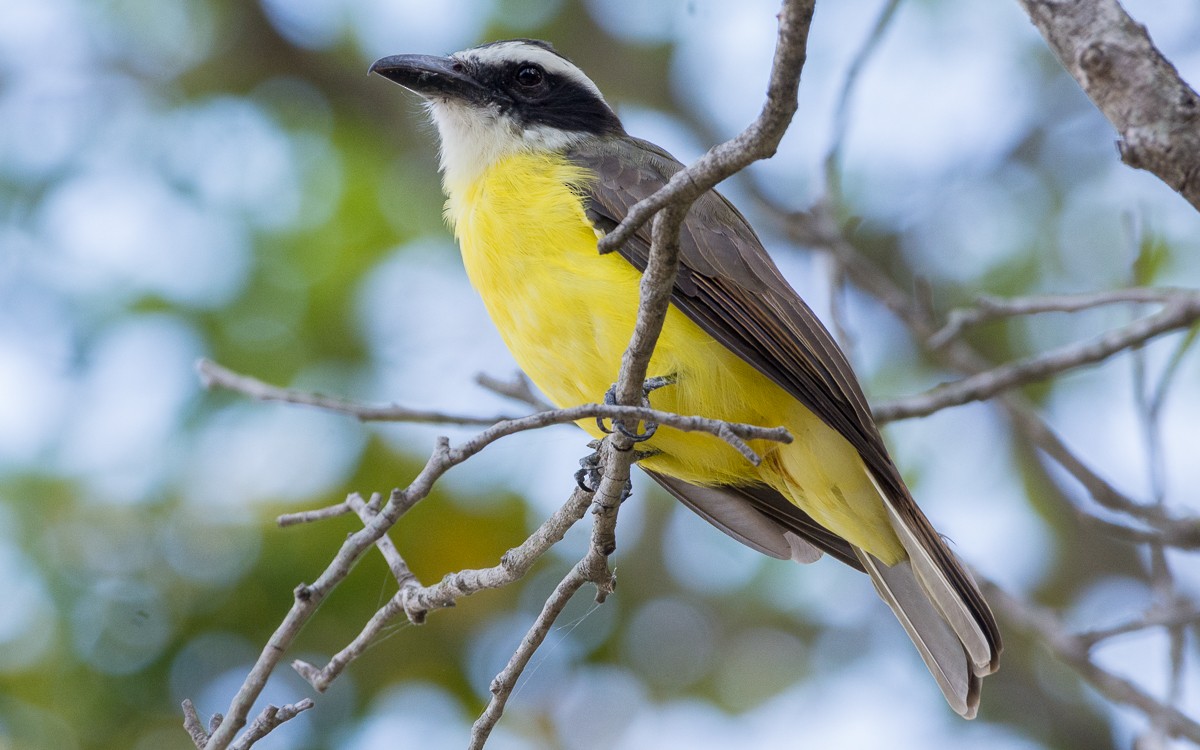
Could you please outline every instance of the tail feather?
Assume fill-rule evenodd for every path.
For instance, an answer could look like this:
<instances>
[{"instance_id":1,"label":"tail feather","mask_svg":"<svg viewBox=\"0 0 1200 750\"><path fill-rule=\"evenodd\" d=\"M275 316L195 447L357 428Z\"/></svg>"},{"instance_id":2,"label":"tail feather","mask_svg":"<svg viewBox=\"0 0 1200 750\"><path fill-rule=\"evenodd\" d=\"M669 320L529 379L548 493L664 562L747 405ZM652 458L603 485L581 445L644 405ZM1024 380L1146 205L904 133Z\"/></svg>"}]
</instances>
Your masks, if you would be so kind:
<instances>
[{"instance_id":1,"label":"tail feather","mask_svg":"<svg viewBox=\"0 0 1200 750\"><path fill-rule=\"evenodd\" d=\"M992 646L982 628L975 613L964 599L961 590L950 581L940 561L934 559L888 503L889 516L909 556L917 580L944 619L954 631L972 662L973 669L981 676L992 673L995 655Z\"/></svg>"},{"instance_id":2,"label":"tail feather","mask_svg":"<svg viewBox=\"0 0 1200 750\"><path fill-rule=\"evenodd\" d=\"M919 652L950 706L964 718L973 719L977 713L980 690L980 677L968 662L962 642L926 593L909 561L903 561L889 567L864 551L858 550L859 556L879 595L895 614Z\"/></svg>"},{"instance_id":3,"label":"tail feather","mask_svg":"<svg viewBox=\"0 0 1200 750\"><path fill-rule=\"evenodd\" d=\"M1002 644L993 616L972 578L910 499L904 503L904 513L871 476L888 511L889 520L910 559L889 567L864 551L857 551L878 592L904 626L952 707L965 718L974 718L978 707L981 678L997 670Z\"/></svg>"}]
</instances>

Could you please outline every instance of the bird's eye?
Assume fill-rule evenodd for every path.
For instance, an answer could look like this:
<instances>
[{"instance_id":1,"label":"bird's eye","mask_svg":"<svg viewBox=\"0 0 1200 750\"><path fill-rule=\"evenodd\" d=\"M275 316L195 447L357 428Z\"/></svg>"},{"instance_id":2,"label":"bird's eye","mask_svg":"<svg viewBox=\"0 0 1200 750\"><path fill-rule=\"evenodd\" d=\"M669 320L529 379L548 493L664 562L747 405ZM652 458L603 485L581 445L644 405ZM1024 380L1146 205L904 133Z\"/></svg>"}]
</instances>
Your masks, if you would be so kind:
<instances>
[{"instance_id":1,"label":"bird's eye","mask_svg":"<svg viewBox=\"0 0 1200 750\"><path fill-rule=\"evenodd\" d=\"M544 79L544 74L541 68L535 65L529 64L520 67L517 71L515 77L516 82L523 87L530 88L534 87L542 83Z\"/></svg>"}]
</instances>

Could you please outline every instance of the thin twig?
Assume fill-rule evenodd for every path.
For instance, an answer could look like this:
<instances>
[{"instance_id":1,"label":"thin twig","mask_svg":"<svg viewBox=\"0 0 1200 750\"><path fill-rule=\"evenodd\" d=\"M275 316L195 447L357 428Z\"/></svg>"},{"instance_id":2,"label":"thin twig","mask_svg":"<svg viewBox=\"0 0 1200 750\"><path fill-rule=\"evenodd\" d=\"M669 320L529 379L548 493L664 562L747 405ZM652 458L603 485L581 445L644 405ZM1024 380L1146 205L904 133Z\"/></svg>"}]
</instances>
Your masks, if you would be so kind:
<instances>
[{"instance_id":1,"label":"thin twig","mask_svg":"<svg viewBox=\"0 0 1200 750\"><path fill-rule=\"evenodd\" d=\"M948 315L946 325L928 338L927 344L934 349L943 347L951 340L960 336L965 329L992 321L1027 315L1057 312L1068 313L1092 309L1096 307L1122 303L1170 303L1181 298L1194 298L1199 294L1195 290L1166 287L1133 287L1090 293L1003 298L986 295L978 297L974 306L952 310Z\"/></svg>"},{"instance_id":2,"label":"thin twig","mask_svg":"<svg viewBox=\"0 0 1200 750\"><path fill-rule=\"evenodd\" d=\"M1138 618L1110 627L1079 632L1075 636L1086 648L1091 648L1108 639L1148 629L1160 627L1172 628L1184 625L1190 625L1200 622L1200 609L1179 604L1174 607L1154 607Z\"/></svg>"},{"instance_id":3,"label":"thin twig","mask_svg":"<svg viewBox=\"0 0 1200 750\"><path fill-rule=\"evenodd\" d=\"M692 165L673 176L666 186L633 206L620 224L598 242L601 253L614 251L665 206L683 201L691 202L726 178L757 160L773 156L797 109L798 86L807 51L807 38L813 12L814 0L785 0L779 16L779 31L764 107L756 120L736 137L714 147Z\"/></svg>"},{"instance_id":4,"label":"thin twig","mask_svg":"<svg viewBox=\"0 0 1200 750\"><path fill-rule=\"evenodd\" d=\"M205 750L209 737L209 733L204 727L193 702L189 699L183 699L182 704L184 719L183 726L189 735L197 750Z\"/></svg>"},{"instance_id":5,"label":"thin twig","mask_svg":"<svg viewBox=\"0 0 1200 750\"><path fill-rule=\"evenodd\" d=\"M475 455L495 441L519 431L533 428L538 415L529 418L506 421L488 428L453 449L446 438L439 438L434 451L421 471L406 489L393 491L384 507L366 523L363 529L349 537L318 579L311 585L302 584L296 587L293 605L273 634L232 701L225 720L209 740L205 750L222 750L229 747L238 731L245 726L249 709L266 684L267 679L304 625L332 590L347 577L356 563L411 507L429 494L435 482L451 468Z\"/></svg>"},{"instance_id":6,"label":"thin twig","mask_svg":"<svg viewBox=\"0 0 1200 750\"><path fill-rule=\"evenodd\" d=\"M849 106L861 74L871 57L879 47L900 3L900 0L887 0L863 42L848 67L835 109L832 125L833 134L830 145L824 160L826 191L835 201L839 201L842 194L841 185L841 157L846 135L849 125Z\"/></svg>"},{"instance_id":7,"label":"thin twig","mask_svg":"<svg viewBox=\"0 0 1200 750\"><path fill-rule=\"evenodd\" d=\"M293 668L317 690L323 693L349 664L362 655L377 639L387 625L400 615L405 615L414 624L422 624L430 612L451 607L461 598L483 591L504 587L525 576L537 560L562 539L568 530L583 517L591 501L591 494L577 489L564 505L548 518L520 545L507 551L497 566L476 570L470 569L448 574L436 584L422 587L413 575L406 578L395 595L375 613L353 641L335 655L321 668L299 660L293 662Z\"/></svg>"},{"instance_id":8,"label":"thin twig","mask_svg":"<svg viewBox=\"0 0 1200 750\"><path fill-rule=\"evenodd\" d=\"M1155 385L1150 386L1147 359L1145 348L1133 351L1132 363L1134 396L1145 445L1152 503L1159 508L1166 508L1166 468L1161 429L1161 410L1166 398L1175 368L1170 366ZM1152 541L1148 546L1152 587L1156 609L1164 610L1176 609L1181 599L1165 546ZM1184 657L1185 630L1180 624L1166 627L1169 644L1168 676L1165 703L1176 706L1181 698ZM1167 731L1160 721L1153 720L1143 737L1157 746L1164 746Z\"/></svg>"},{"instance_id":9,"label":"thin twig","mask_svg":"<svg viewBox=\"0 0 1200 750\"><path fill-rule=\"evenodd\" d=\"M473 724L468 750L481 750L501 716L520 676L534 654L544 641L555 621L573 596L589 580L581 571L584 561L579 561L560 582L545 603L541 611L504 668L496 677L490 686L491 698L484 711Z\"/></svg>"},{"instance_id":10,"label":"thin twig","mask_svg":"<svg viewBox=\"0 0 1200 750\"><path fill-rule=\"evenodd\" d=\"M553 410L554 406L537 395L529 378L522 373L515 373L512 380L506 381L484 373L478 373L475 378L476 383L482 387L497 394L528 405L539 411Z\"/></svg>"},{"instance_id":11,"label":"thin twig","mask_svg":"<svg viewBox=\"0 0 1200 750\"><path fill-rule=\"evenodd\" d=\"M521 431L598 418L638 422L653 422L686 432L706 432L727 442L753 464L759 465L761 458L745 441L760 440L787 443L793 439L784 427L769 428L739 423L730 423L698 416L685 416L641 406L625 406L610 404L588 404L562 409L552 409L521 417L499 417L494 420L413 410L405 407L377 407L290 389L276 387L251 377L238 374L206 360L201 363L204 372L220 374L214 383L261 400L298 403L352 416L364 421L382 421L431 423L442 421L448 424L464 425L480 423L495 426L510 425ZM350 508L340 504L328 508L280 518L281 526L349 512Z\"/></svg>"},{"instance_id":12,"label":"thin twig","mask_svg":"<svg viewBox=\"0 0 1200 750\"><path fill-rule=\"evenodd\" d=\"M1080 511L1084 521L1110 536L1130 543L1153 544L1184 550L1200 550L1200 518L1172 516L1160 521L1160 528L1152 530L1132 527L1106 520Z\"/></svg>"},{"instance_id":13,"label":"thin twig","mask_svg":"<svg viewBox=\"0 0 1200 750\"><path fill-rule=\"evenodd\" d=\"M374 544L384 558L399 587L403 589L416 583L416 578L388 535L384 533ZM368 525L379 512L381 505L381 496L378 492L373 494L370 501L364 502L358 493L353 493L348 497L346 502L350 507L357 514L364 525Z\"/></svg>"},{"instance_id":14,"label":"thin twig","mask_svg":"<svg viewBox=\"0 0 1200 750\"><path fill-rule=\"evenodd\" d=\"M265 708L238 740L230 746L230 750L247 750L277 727L290 720L301 713L314 707L315 703L311 698L305 698L297 702L280 707L269 705Z\"/></svg>"},{"instance_id":15,"label":"thin twig","mask_svg":"<svg viewBox=\"0 0 1200 750\"><path fill-rule=\"evenodd\" d=\"M331 506L281 515L276 520L277 525L282 528L302 524L318 522L350 514L354 512L347 500Z\"/></svg>"},{"instance_id":16,"label":"thin twig","mask_svg":"<svg viewBox=\"0 0 1200 750\"><path fill-rule=\"evenodd\" d=\"M990 603L1005 619L1030 632L1058 658L1071 667L1098 691L1111 701L1136 708L1154 724L1161 727L1169 736L1186 738L1200 744L1200 724L1178 710L1147 693L1135 684L1096 665L1090 657L1089 644L1077 636L1069 634L1059 619L1049 609L1019 600L989 581L980 579L981 587Z\"/></svg>"},{"instance_id":17,"label":"thin twig","mask_svg":"<svg viewBox=\"0 0 1200 750\"><path fill-rule=\"evenodd\" d=\"M987 598L1002 616L1035 631L1040 639L1084 679L1112 701L1136 707L1167 734L1196 740L1200 735L1200 725L1173 706L1150 695L1130 681L1103 670L1090 660L1084 640L1067 635L1051 612L1017 600L988 582L982 582ZM1155 536L1184 542L1200 533L1200 519L1175 518L1166 509L1152 503L1140 503L1119 491L1082 462L1019 393L999 392L994 401L1007 413L1015 429L1082 483L1094 500L1104 507L1128 515L1155 528ZM899 289L883 272L840 235L840 231L827 212L819 210L792 224L808 244L824 246L841 261L856 284L880 301L911 329L918 340L927 340L938 330L930 310ZM948 367L977 375L990 369L987 361L965 342L956 338L932 353ZM881 408L883 418L900 415L900 409ZM1183 306L1193 307L1194 294ZM1146 326L1146 317L1136 324Z\"/></svg>"},{"instance_id":18,"label":"thin twig","mask_svg":"<svg viewBox=\"0 0 1200 750\"><path fill-rule=\"evenodd\" d=\"M1128 515L1182 541L1192 538L1195 526L1200 520L1173 515L1150 503L1140 502L1115 487L1076 455L1021 393L1000 392L993 400L1003 411L1018 432L1080 483L1094 501L1106 509ZM907 294L873 262L844 237L830 213L819 204L811 214L795 214L784 211L759 193L759 201L787 222L786 227L799 243L824 248L845 266L848 276L857 286L882 304L910 329L917 340L927 341L940 327L931 312ZM931 353L940 364L954 370L971 374L986 372L994 366L964 341L956 340ZM877 403L876 419L881 423L900 418L905 409L896 408L900 402Z\"/></svg>"},{"instance_id":19,"label":"thin twig","mask_svg":"<svg viewBox=\"0 0 1200 750\"><path fill-rule=\"evenodd\" d=\"M925 416L949 407L991 398L1002 392L1107 359L1115 354L1139 347L1161 334L1192 327L1200 318L1200 292L1177 296L1159 312L1107 332L1093 340L1060 347L1019 362L999 366L935 388L916 396L895 400L875 408L877 419L885 421Z\"/></svg>"},{"instance_id":20,"label":"thin twig","mask_svg":"<svg viewBox=\"0 0 1200 750\"><path fill-rule=\"evenodd\" d=\"M484 426L515 418L507 415L499 415L492 417L454 414L436 411L415 409L394 405L385 406L369 405L307 391L274 386L253 377L235 372L207 359L200 359L195 366L206 389L221 388L239 393L261 401L272 401L308 406L351 416L361 421L377 421Z\"/></svg>"}]
</instances>

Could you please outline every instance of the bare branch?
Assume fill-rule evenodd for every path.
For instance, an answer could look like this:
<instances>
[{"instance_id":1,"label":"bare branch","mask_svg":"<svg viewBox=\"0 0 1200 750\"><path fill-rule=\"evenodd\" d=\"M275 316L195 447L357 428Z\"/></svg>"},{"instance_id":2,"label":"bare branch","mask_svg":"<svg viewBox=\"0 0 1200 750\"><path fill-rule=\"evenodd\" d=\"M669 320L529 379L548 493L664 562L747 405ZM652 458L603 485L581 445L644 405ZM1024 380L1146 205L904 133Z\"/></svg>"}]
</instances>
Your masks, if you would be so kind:
<instances>
[{"instance_id":1,"label":"bare branch","mask_svg":"<svg viewBox=\"0 0 1200 750\"><path fill-rule=\"evenodd\" d=\"M797 109L797 93L802 69L806 58L807 38L814 8L814 0L785 0L779 18L779 29L774 59L764 107L757 119L736 137L714 147L692 165L673 176L665 187L633 206L623 221L599 242L600 252L611 252L625 242L657 212L672 202L685 201L689 204L717 183L758 160L773 156Z\"/></svg>"},{"instance_id":2,"label":"bare branch","mask_svg":"<svg viewBox=\"0 0 1200 750\"><path fill-rule=\"evenodd\" d=\"M481 716L473 724L469 748L474 749L483 747L499 719L520 676L535 651L540 647L555 621L571 598L584 583L593 582L597 591L596 601L601 604L615 588L615 576L609 571L607 560L613 549L607 545L613 534L617 506L612 506L611 513L606 513L604 507L597 504L592 510L596 518L593 527L592 542L586 554L559 583L506 666L493 681L491 688L492 697Z\"/></svg>"},{"instance_id":3,"label":"bare branch","mask_svg":"<svg viewBox=\"0 0 1200 750\"><path fill-rule=\"evenodd\" d=\"M569 571L546 601L541 611L505 667L493 681L490 690L492 697L484 711L474 723L468 750L481 750L501 716L520 676L534 654L544 641L555 621L573 596L589 580L581 571L582 561Z\"/></svg>"},{"instance_id":4,"label":"bare branch","mask_svg":"<svg viewBox=\"0 0 1200 750\"><path fill-rule=\"evenodd\" d=\"M416 583L416 577L409 568L392 541L386 533L376 540L375 545L385 560L399 587L403 589ZM348 498L346 502L353 511L357 513L365 527L378 515L383 500L379 493L374 493L369 502L364 502L359 494L353 493Z\"/></svg>"},{"instance_id":5,"label":"bare branch","mask_svg":"<svg viewBox=\"0 0 1200 750\"><path fill-rule=\"evenodd\" d=\"M1035 635L1084 679L1112 701L1136 707L1164 734L1198 740L1200 725L1168 703L1155 698L1130 681L1103 670L1091 661L1088 650L1090 635L1083 638L1068 635L1050 611L1017 600L989 582L981 581L988 600L1001 616L1033 631ZM1128 515L1155 528L1149 533L1091 519L1128 533L1189 547L1200 532L1200 519L1174 517L1164 508L1154 503L1140 503L1123 494L1083 463L1019 394L999 392L994 402L1005 411L1017 431L1075 477L1101 506ZM882 271L845 239L827 212L819 205L814 213L791 218L791 226L807 243L825 247L844 264L853 281L887 306L921 340L928 340L938 330L930 308L899 289ZM976 374L989 371L988 362L964 341L953 338L933 353L943 364L957 370ZM1183 292L1184 308L1195 306L1196 292ZM1166 308L1159 315L1137 321L1133 327L1145 327L1152 317L1162 322ZM1167 290L1169 310L1181 291ZM1162 626L1171 628L1175 621L1164 614ZM1116 333L1124 336L1134 330L1127 326ZM885 407L881 414L886 420L891 410ZM1086 301L1081 298L1073 300L1067 307ZM1113 335L1100 340L1112 344ZM1147 301L1156 294L1146 291ZM1147 621L1152 621L1159 615L1150 614ZM1179 617L1188 616L1185 607ZM1143 293L1132 292L1130 298Z\"/></svg>"},{"instance_id":6,"label":"bare branch","mask_svg":"<svg viewBox=\"0 0 1200 750\"><path fill-rule=\"evenodd\" d=\"M451 414L442 412L412 409L395 405L387 406L372 406L302 390L282 388L268 384L255 378L232 371L208 359L200 359L196 366L204 387L210 389L217 387L237 392L262 401L275 401L308 406L351 416L362 421L382 421L483 426L515 418L510 416L483 417Z\"/></svg>"},{"instance_id":7,"label":"bare branch","mask_svg":"<svg viewBox=\"0 0 1200 750\"><path fill-rule=\"evenodd\" d=\"M1023 396L1012 392L1000 392L993 402L1002 409L1018 432L1078 481L1093 499L1104 508L1125 514L1144 522L1186 547L1198 520L1173 516L1153 504L1139 502L1116 488L1074 454L1058 434L1052 429ZM911 330L917 340L928 341L939 328L929 308L904 292L875 264L846 239L826 207L819 203L811 213L796 214L785 212L759 194L762 204L774 209L796 241L811 246L823 248L843 264L850 279L860 288L880 302ZM965 342L956 339L931 352L942 365L961 372L976 374L988 371L994 366ZM876 418L880 423L899 418L901 412L889 403L877 405Z\"/></svg>"},{"instance_id":8,"label":"bare branch","mask_svg":"<svg viewBox=\"0 0 1200 750\"><path fill-rule=\"evenodd\" d=\"M616 386L616 402L625 406L640 403L642 385L646 379L648 365L665 318L678 266L680 229L692 202L723 179L759 159L773 155L796 110L798 85L806 54L807 38L815 0L785 0L779 18L779 30L766 101L758 118L733 139L714 147L696 162L673 176L667 185L631 208L624 220L598 243L600 253L610 252L624 242L654 215L650 256L641 281L639 309L633 337L623 357ZM605 442L604 475L595 499L604 528L615 523L615 512L633 460L632 441L618 433ZM603 533L595 541L604 550L615 549L615 539Z\"/></svg>"},{"instance_id":9,"label":"bare branch","mask_svg":"<svg viewBox=\"0 0 1200 750\"><path fill-rule=\"evenodd\" d=\"M276 519L277 525L283 528L295 525L318 522L350 514L354 512L347 500L336 504L323 508L281 515Z\"/></svg>"},{"instance_id":10,"label":"bare branch","mask_svg":"<svg viewBox=\"0 0 1200 750\"><path fill-rule=\"evenodd\" d=\"M498 588L524 576L540 556L562 539L568 529L585 514L591 500L590 494L578 488L563 505L520 545L505 553L498 566L479 570L466 570L447 575L438 583L428 587L413 589L405 595L404 608L410 619L419 623L426 612L451 606L461 597L489 588Z\"/></svg>"},{"instance_id":11,"label":"bare branch","mask_svg":"<svg viewBox=\"0 0 1200 750\"><path fill-rule=\"evenodd\" d=\"M992 606L1002 614L1004 618L1031 632L1059 659L1070 666L1107 698L1116 703L1135 707L1149 719L1152 725L1159 726L1170 736L1186 738L1200 744L1200 724L1178 710L1149 694L1135 684L1096 665L1090 657L1089 643L1079 636L1069 634L1056 616L1049 610L1033 604L1020 601L989 581L980 579L981 587Z\"/></svg>"},{"instance_id":12,"label":"bare branch","mask_svg":"<svg viewBox=\"0 0 1200 750\"><path fill-rule=\"evenodd\" d=\"M1153 544L1185 550L1200 550L1200 518L1190 517L1176 517L1164 519L1157 524L1161 527L1154 530L1135 528L1089 516L1088 521L1113 537L1133 543Z\"/></svg>"},{"instance_id":13,"label":"bare branch","mask_svg":"<svg viewBox=\"0 0 1200 750\"><path fill-rule=\"evenodd\" d=\"M446 471L468 459L496 440L523 429L530 429L530 418L500 423L482 432L455 448L451 448L447 438L439 438L435 449L422 470L406 489L393 491L389 499L379 513L370 516L363 529L349 537L318 579L311 585L302 584L296 587L293 605L270 639L231 703L226 719L209 740L205 750L222 750L229 747L235 735L245 724L250 707L265 686L267 678L280 661L303 626L333 589L343 580L366 551L373 545L415 504L428 495L434 484Z\"/></svg>"},{"instance_id":14,"label":"bare branch","mask_svg":"<svg viewBox=\"0 0 1200 750\"><path fill-rule=\"evenodd\" d=\"M563 538L568 530L583 517L591 501L591 494L577 489L566 502L520 545L506 552L496 567L474 570L465 570L446 575L440 582L431 586L421 586L410 573L395 595L377 611L356 638L320 668L299 660L293 662L293 668L317 690L323 693L350 663L362 655L378 638L387 625L403 613L414 624L422 624L430 612L451 607L461 598L478 592L504 587L524 577L540 557Z\"/></svg>"},{"instance_id":15,"label":"bare branch","mask_svg":"<svg viewBox=\"0 0 1200 750\"><path fill-rule=\"evenodd\" d=\"M511 381L505 381L485 373L476 374L475 380L478 385L497 394L528 405L539 411L545 411L553 409L553 405L542 399L536 392L527 376L517 372Z\"/></svg>"},{"instance_id":16,"label":"bare branch","mask_svg":"<svg viewBox=\"0 0 1200 750\"><path fill-rule=\"evenodd\" d=\"M1091 648L1105 640L1115 637L1148 629L1162 627L1170 628L1200 622L1200 610L1193 606L1187 606L1182 602L1176 602L1177 606L1152 608L1141 617L1107 628L1084 631L1075 635L1086 648Z\"/></svg>"},{"instance_id":17,"label":"bare branch","mask_svg":"<svg viewBox=\"0 0 1200 750\"><path fill-rule=\"evenodd\" d=\"M1148 462L1149 482L1154 507L1164 508L1166 503L1166 467L1162 441L1161 410L1178 365L1187 346L1186 340L1183 346L1179 347L1166 370L1154 385L1149 384L1150 377L1145 350L1135 351L1132 360L1134 395L1138 410ZM1195 610L1194 606L1184 606L1184 598L1180 592L1164 546L1156 541L1148 543L1152 587L1155 603L1147 618L1156 612L1177 612L1182 609ZM1182 695L1186 631L1181 623L1173 623L1166 626L1169 643L1169 675L1165 701L1171 705L1178 705ZM1168 731L1161 721L1153 720L1142 737L1158 746L1164 746Z\"/></svg>"},{"instance_id":18,"label":"bare branch","mask_svg":"<svg viewBox=\"0 0 1200 750\"><path fill-rule=\"evenodd\" d=\"M1091 341L1061 347L1023 361L990 369L955 382L941 385L923 394L881 405L875 410L877 418L883 421L924 416L949 407L990 398L1004 391L1087 365L1100 362L1117 353L1141 346L1158 335L1192 326L1200 319L1200 292L1178 294L1159 312L1110 331Z\"/></svg>"},{"instance_id":19,"label":"bare branch","mask_svg":"<svg viewBox=\"0 0 1200 750\"><path fill-rule=\"evenodd\" d=\"M833 134L830 147L824 161L826 189L831 196L841 196L841 158L845 137L849 124L849 105L860 76L870 58L878 48L900 4L900 0L888 0L872 27L863 43L849 65L837 103L833 119Z\"/></svg>"},{"instance_id":20,"label":"bare branch","mask_svg":"<svg viewBox=\"0 0 1200 750\"><path fill-rule=\"evenodd\" d=\"M201 363L205 373L219 373L214 383L262 400L298 403L353 416L364 421L387 421L433 423L444 419L445 423L463 425L479 422L497 427L508 426L515 432L598 418L617 420L653 422L687 432L706 432L727 442L752 463L757 465L761 459L745 441L760 440L788 443L792 438L784 427L769 428L739 423L730 423L698 416L684 416L641 406L622 406L610 404L588 404L562 409L551 409L523 417L500 417L491 422L486 419L412 410L404 407L376 407L296 390L279 388L250 377L238 374L206 360ZM289 525L348 513L352 508L344 502L328 508L280 517L280 525Z\"/></svg>"},{"instance_id":21,"label":"bare branch","mask_svg":"<svg viewBox=\"0 0 1200 750\"><path fill-rule=\"evenodd\" d=\"M1027 400L1015 394L1004 394L997 400L1017 431L1077 480L1098 504L1110 510L1123 513L1139 519L1161 523L1167 521L1160 510L1151 505L1141 503L1116 488L1078 458L1062 439L1037 413Z\"/></svg>"},{"instance_id":22,"label":"bare branch","mask_svg":"<svg viewBox=\"0 0 1200 750\"><path fill-rule=\"evenodd\" d=\"M269 705L265 708L240 738L230 746L231 750L246 750L277 727L290 720L301 713L314 707L315 703L311 698L305 698L298 702L280 707Z\"/></svg>"},{"instance_id":23,"label":"bare branch","mask_svg":"<svg viewBox=\"0 0 1200 750\"><path fill-rule=\"evenodd\" d=\"M691 203L716 183L756 160L773 154L796 109L799 76L806 56L807 35L813 13L813 0L785 0L779 19L779 32L766 103L758 119L734 139L716 146L694 164L676 174L662 189L634 206L619 226L599 241L600 253L613 251L653 216L650 256L641 281L639 307L634 333L622 360L615 389L616 403L623 405L639 404L649 362L665 319L678 267L680 229ZM618 431L602 442L602 479L593 497L594 521L591 548L577 567L583 577L596 583L600 602L612 588L606 559L616 550L615 522L634 457L633 442ZM507 694L502 691L477 722L472 737L472 747L482 747L503 710ZM500 681L501 687L516 679L524 665L520 648ZM552 620L556 613L548 601L546 615ZM569 589L575 582L569 575L562 585ZM535 640L538 622L529 634Z\"/></svg>"},{"instance_id":24,"label":"bare branch","mask_svg":"<svg viewBox=\"0 0 1200 750\"><path fill-rule=\"evenodd\" d=\"M1119 143L1122 160L1130 166L1152 172L1200 211L1200 99L1153 43L1145 27L1133 20L1115 0L1018 0L1060 61L1122 137Z\"/></svg>"},{"instance_id":25,"label":"bare branch","mask_svg":"<svg viewBox=\"0 0 1200 750\"><path fill-rule=\"evenodd\" d=\"M973 307L954 309L947 315L947 324L928 339L928 345L936 350L961 334L966 328L997 320L1018 316L1055 312L1075 312L1118 303L1170 303L1181 297L1187 298L1194 297L1198 294L1195 290L1176 288L1135 287L1131 288L1089 293L1008 298L1001 298L988 295L980 296Z\"/></svg>"},{"instance_id":26,"label":"bare branch","mask_svg":"<svg viewBox=\"0 0 1200 750\"><path fill-rule=\"evenodd\" d=\"M183 725L193 742L197 750L204 750L209 740L209 732L205 729L196 709L193 703L189 698L182 701L182 708L184 715L184 720Z\"/></svg>"},{"instance_id":27,"label":"bare branch","mask_svg":"<svg viewBox=\"0 0 1200 750\"><path fill-rule=\"evenodd\" d=\"M744 441L757 439L789 441L791 437L781 428L768 429L750 425L730 424L698 417L684 417L641 407L619 407L599 404L541 413L499 422L452 449L447 438L441 438L424 468L406 489L394 491L385 506L376 514L370 504L361 504L361 498L310 514L280 519L283 524L335 516L354 509L364 518L364 529L349 538L315 584L297 586L293 606L268 643L231 704L227 718L209 740L206 750L224 750L244 724L250 707L265 685L266 680L303 626L336 585L347 576L356 562L414 504L425 497L443 474L503 437L519 432L580 419L601 416L613 419L624 417L639 421L655 421L683 430L705 431L727 441L751 460L758 458ZM615 548L614 524L616 508L628 478L634 452L612 448L612 441L604 441L607 448L604 478L597 493L599 543L606 556ZM378 612L352 647L364 646L382 626L396 615L396 604ZM297 669L315 684L323 680L309 665L297 664ZM239 388L243 386L271 395L272 387L238 382L232 373ZM389 562L400 581L407 580L407 570L394 566L398 553ZM339 407L353 409L355 405L340 401ZM641 365L643 380L648 354ZM402 585L401 594L411 589ZM407 603L399 608L409 612ZM344 662L335 667L339 672ZM326 406L305 401L309 405Z\"/></svg>"}]
</instances>

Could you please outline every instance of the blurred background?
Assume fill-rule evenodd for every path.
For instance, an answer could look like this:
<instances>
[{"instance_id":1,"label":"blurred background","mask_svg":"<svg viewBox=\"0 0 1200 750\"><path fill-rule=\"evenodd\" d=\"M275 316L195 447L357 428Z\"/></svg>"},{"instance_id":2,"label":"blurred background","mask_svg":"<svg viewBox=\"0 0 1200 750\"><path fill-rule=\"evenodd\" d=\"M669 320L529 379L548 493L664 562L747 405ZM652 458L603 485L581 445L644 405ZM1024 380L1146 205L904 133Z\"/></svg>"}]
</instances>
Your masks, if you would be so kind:
<instances>
[{"instance_id":1,"label":"blurred background","mask_svg":"<svg viewBox=\"0 0 1200 750\"><path fill-rule=\"evenodd\" d=\"M314 580L356 522L346 519L278 530L274 516L408 483L440 433L460 439L471 431L413 426L365 426L343 417L201 389L193 365L202 356L271 382L360 399L472 413L521 412L473 383L477 372L507 378L516 370L468 285L442 217L434 135L415 97L365 71L376 57L403 52L446 53L492 39L520 36L548 39L595 78L631 132L664 145L686 162L739 131L760 108L774 43L776 2L616 0L6 0L0 18L0 748L189 748L178 704L191 697L204 716L224 710L300 582ZM1129 747L1145 718L1109 704L1017 630L1007 627L1004 669L986 682L981 719L965 723L947 709L917 655L864 578L828 559L806 568L766 559L731 541L642 481L620 514L617 595L598 608L584 590L534 659L493 739L492 748L956 747L1013 750ZM857 227L853 238L903 285L923 277L939 312L986 293L1016 295L1200 282L1200 217L1155 177L1119 165L1112 130L1062 70L1015 2L914 0L900 4L849 103L835 211ZM1016 596L1055 607L1076 628L1104 627L1136 616L1151 598L1144 554L1085 525L994 408L975 404L888 426L888 440L919 501L968 562ZM306 713L261 743L262 748L462 748L489 686L552 588L585 547L587 529L578 529L519 586L473 597L419 627L400 624ZM827 258L792 243L768 203L800 211L828 194L824 165L848 68L883 5L869 2L818 2L797 117L778 155L722 187L748 215L793 283L827 321L833 299L844 309L849 351L873 400L915 393L949 377L878 303L851 287L836 295ZM1077 454L1125 492L1198 513L1200 361L1185 355L1152 440L1138 412L1138 372L1159 373L1180 343L1177 337L1027 391ZM465 567L492 565L568 496L586 438L564 426L507 439L455 471L391 533L424 583ZM321 662L349 641L396 585L373 553L310 622L291 657ZM972 340L1000 361L1088 337L1133 318L1133 309L1111 308L1079 315L1040 316L982 328ZM1125 3L1189 82L1200 83L1200 7L1188 0L1138 0ZM1168 679L1167 638L1152 630L1107 643L1096 660L1159 695ZM281 668L264 699L288 704L312 691ZM1200 596L1197 556L1169 553L1182 592ZM1183 708L1200 714L1194 636ZM1086 495L1064 479L1067 496L1086 506Z\"/></svg>"}]
</instances>

